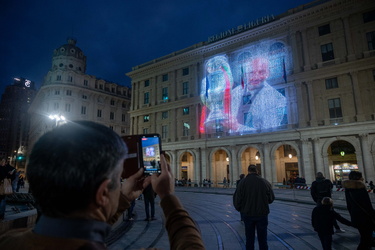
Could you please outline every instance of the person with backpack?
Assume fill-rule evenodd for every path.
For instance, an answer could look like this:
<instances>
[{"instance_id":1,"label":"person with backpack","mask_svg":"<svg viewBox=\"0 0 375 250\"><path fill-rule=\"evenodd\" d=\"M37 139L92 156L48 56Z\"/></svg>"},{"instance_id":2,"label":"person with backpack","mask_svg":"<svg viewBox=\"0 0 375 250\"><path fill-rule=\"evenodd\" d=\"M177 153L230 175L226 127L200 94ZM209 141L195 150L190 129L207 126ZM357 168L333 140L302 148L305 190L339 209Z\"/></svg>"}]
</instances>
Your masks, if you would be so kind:
<instances>
[{"instance_id":1,"label":"person with backpack","mask_svg":"<svg viewBox=\"0 0 375 250\"><path fill-rule=\"evenodd\" d=\"M321 206L322 202L321 204L323 198L326 197L332 198L332 190L333 186L332 182L324 177L323 173L319 172L317 172L316 176L316 180L312 183L310 191L312 199L316 202L317 206ZM334 220L334 226L336 230L336 233L344 233L345 231L340 228L336 220Z\"/></svg>"}]
</instances>

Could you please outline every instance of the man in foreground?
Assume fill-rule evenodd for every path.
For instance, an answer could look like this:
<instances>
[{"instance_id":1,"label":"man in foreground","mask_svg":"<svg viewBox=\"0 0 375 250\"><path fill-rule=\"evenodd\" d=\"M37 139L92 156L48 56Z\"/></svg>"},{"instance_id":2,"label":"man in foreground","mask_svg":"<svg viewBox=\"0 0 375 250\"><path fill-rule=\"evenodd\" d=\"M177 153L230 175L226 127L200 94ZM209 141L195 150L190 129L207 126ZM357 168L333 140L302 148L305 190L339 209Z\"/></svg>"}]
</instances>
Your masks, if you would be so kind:
<instances>
[{"instance_id":1,"label":"man in foreground","mask_svg":"<svg viewBox=\"0 0 375 250\"><path fill-rule=\"evenodd\" d=\"M236 210L240 212L243 217L245 227L246 241L246 250L254 249L255 233L255 229L257 230L257 234L259 247L259 250L268 249L267 238L268 215L270 211L268 206L274 201L275 197L271 185L267 180L258 175L257 170L255 165L250 165L248 168L248 175L243 180L239 182L233 197L233 203Z\"/></svg>"},{"instance_id":2,"label":"man in foreground","mask_svg":"<svg viewBox=\"0 0 375 250\"><path fill-rule=\"evenodd\" d=\"M161 158L162 172L159 176L154 175L143 179L143 168L127 179L122 186L120 181L123 170L123 164L127 154L127 147L121 138L110 129L102 125L87 121L81 121L65 124L43 135L34 146L28 163L27 174L31 191L41 211L42 215L33 229L20 229L11 231L0 237L0 249L106 249L105 238L110 231L110 227L130 205L131 201L135 199L141 194L144 187L151 183L155 191L161 199L160 203L166 218L166 226L169 236L171 249L185 249L189 248L204 249L203 242L194 222L183 208L178 199L174 194L174 180L169 166L166 162L164 157Z\"/></svg>"}]
</instances>

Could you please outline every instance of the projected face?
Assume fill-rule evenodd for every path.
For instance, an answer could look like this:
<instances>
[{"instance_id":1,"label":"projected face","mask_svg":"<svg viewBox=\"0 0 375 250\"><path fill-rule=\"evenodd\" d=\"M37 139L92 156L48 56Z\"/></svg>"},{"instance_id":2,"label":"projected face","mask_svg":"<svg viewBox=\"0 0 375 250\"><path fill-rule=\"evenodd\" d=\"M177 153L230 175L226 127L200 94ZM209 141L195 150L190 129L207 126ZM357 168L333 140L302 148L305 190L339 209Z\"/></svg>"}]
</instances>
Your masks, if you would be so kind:
<instances>
[{"instance_id":1,"label":"projected face","mask_svg":"<svg viewBox=\"0 0 375 250\"><path fill-rule=\"evenodd\" d=\"M290 55L287 48L283 43L270 40L251 44L246 47L227 55L220 55L209 59L205 64L204 70L205 74L201 84L201 99L203 104L200 122L200 133L216 133L220 132L239 133L252 133L279 127L288 123L288 119L286 110L287 102L285 95L285 90L282 84L287 83L286 65L286 61L290 63Z\"/></svg>"},{"instance_id":2,"label":"projected face","mask_svg":"<svg viewBox=\"0 0 375 250\"><path fill-rule=\"evenodd\" d=\"M247 81L247 89L252 90L263 87L263 82L267 79L269 75L268 61L266 58L258 57L260 58L256 58L249 63L247 65L246 69L245 78Z\"/></svg>"}]
</instances>

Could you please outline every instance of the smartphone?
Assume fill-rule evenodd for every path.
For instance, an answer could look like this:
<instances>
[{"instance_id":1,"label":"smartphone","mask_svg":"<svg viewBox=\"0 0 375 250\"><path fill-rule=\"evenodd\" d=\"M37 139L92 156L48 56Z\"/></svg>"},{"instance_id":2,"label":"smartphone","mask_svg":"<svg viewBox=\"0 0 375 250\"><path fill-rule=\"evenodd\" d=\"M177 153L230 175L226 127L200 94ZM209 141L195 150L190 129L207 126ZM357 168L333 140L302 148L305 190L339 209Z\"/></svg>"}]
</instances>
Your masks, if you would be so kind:
<instances>
[{"instance_id":1,"label":"smartphone","mask_svg":"<svg viewBox=\"0 0 375 250\"><path fill-rule=\"evenodd\" d=\"M137 172L140 168L144 168L144 175L150 175L156 173L161 173L160 159L161 149L161 142L159 134L143 134L141 135L131 135L122 137L128 148L128 156L124 163L122 178L126 179Z\"/></svg>"},{"instance_id":2,"label":"smartphone","mask_svg":"<svg viewBox=\"0 0 375 250\"><path fill-rule=\"evenodd\" d=\"M147 135L142 135L140 136L141 156L140 162L142 167L144 168L144 175L160 174L161 172L160 158L161 154L161 142L160 135L158 134L145 134Z\"/></svg>"}]
</instances>

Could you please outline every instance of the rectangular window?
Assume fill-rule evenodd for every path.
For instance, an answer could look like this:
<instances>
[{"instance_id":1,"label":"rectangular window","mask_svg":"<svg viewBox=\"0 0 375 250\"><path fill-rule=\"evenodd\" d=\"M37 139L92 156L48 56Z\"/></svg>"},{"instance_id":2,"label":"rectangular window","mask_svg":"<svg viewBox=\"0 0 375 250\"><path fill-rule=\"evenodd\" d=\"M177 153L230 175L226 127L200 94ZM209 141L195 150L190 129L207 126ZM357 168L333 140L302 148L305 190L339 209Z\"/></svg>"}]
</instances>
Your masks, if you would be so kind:
<instances>
[{"instance_id":1,"label":"rectangular window","mask_svg":"<svg viewBox=\"0 0 375 250\"><path fill-rule=\"evenodd\" d=\"M122 119L121 117L122 122L125 122L126 120L126 115L124 114L122 114Z\"/></svg>"},{"instance_id":2,"label":"rectangular window","mask_svg":"<svg viewBox=\"0 0 375 250\"><path fill-rule=\"evenodd\" d=\"M111 125L109 125L109 128L112 130L114 130L114 127Z\"/></svg>"},{"instance_id":3,"label":"rectangular window","mask_svg":"<svg viewBox=\"0 0 375 250\"><path fill-rule=\"evenodd\" d=\"M115 93L115 88L112 87L111 90L112 93Z\"/></svg>"},{"instance_id":4,"label":"rectangular window","mask_svg":"<svg viewBox=\"0 0 375 250\"><path fill-rule=\"evenodd\" d=\"M72 91L71 90L67 90L66 93L67 96L71 96L72 95Z\"/></svg>"},{"instance_id":5,"label":"rectangular window","mask_svg":"<svg viewBox=\"0 0 375 250\"><path fill-rule=\"evenodd\" d=\"M73 81L73 77L72 76L68 76L68 82L72 82Z\"/></svg>"},{"instance_id":6,"label":"rectangular window","mask_svg":"<svg viewBox=\"0 0 375 250\"><path fill-rule=\"evenodd\" d=\"M164 87L163 89L162 87L162 100L168 100L168 87Z\"/></svg>"},{"instance_id":7,"label":"rectangular window","mask_svg":"<svg viewBox=\"0 0 375 250\"><path fill-rule=\"evenodd\" d=\"M183 107L183 115L188 115L189 113L189 107L185 107L184 109Z\"/></svg>"},{"instance_id":8,"label":"rectangular window","mask_svg":"<svg viewBox=\"0 0 375 250\"><path fill-rule=\"evenodd\" d=\"M183 82L182 85L182 94L185 95L189 94L189 83L187 82Z\"/></svg>"},{"instance_id":9,"label":"rectangular window","mask_svg":"<svg viewBox=\"0 0 375 250\"><path fill-rule=\"evenodd\" d=\"M115 105L115 101L112 99L111 98L110 105L113 106Z\"/></svg>"},{"instance_id":10,"label":"rectangular window","mask_svg":"<svg viewBox=\"0 0 375 250\"><path fill-rule=\"evenodd\" d=\"M55 90L55 95L60 95L60 90Z\"/></svg>"},{"instance_id":11,"label":"rectangular window","mask_svg":"<svg viewBox=\"0 0 375 250\"><path fill-rule=\"evenodd\" d=\"M114 112L110 112L110 120L114 120Z\"/></svg>"},{"instance_id":12,"label":"rectangular window","mask_svg":"<svg viewBox=\"0 0 375 250\"><path fill-rule=\"evenodd\" d=\"M329 99L328 102L330 118L338 118L342 117L342 113L341 106L340 98L335 98L333 99Z\"/></svg>"},{"instance_id":13,"label":"rectangular window","mask_svg":"<svg viewBox=\"0 0 375 250\"><path fill-rule=\"evenodd\" d=\"M145 92L144 95L144 104L148 104L149 102L149 92Z\"/></svg>"},{"instance_id":14,"label":"rectangular window","mask_svg":"<svg viewBox=\"0 0 375 250\"><path fill-rule=\"evenodd\" d=\"M57 81L61 81L61 75L57 75L56 79Z\"/></svg>"},{"instance_id":15,"label":"rectangular window","mask_svg":"<svg viewBox=\"0 0 375 250\"><path fill-rule=\"evenodd\" d=\"M185 122L183 124L183 136L189 136L190 127L189 123Z\"/></svg>"},{"instance_id":16,"label":"rectangular window","mask_svg":"<svg viewBox=\"0 0 375 250\"><path fill-rule=\"evenodd\" d=\"M84 114L82 115L86 114L86 106L82 106L81 109L81 114Z\"/></svg>"},{"instance_id":17,"label":"rectangular window","mask_svg":"<svg viewBox=\"0 0 375 250\"><path fill-rule=\"evenodd\" d=\"M97 117L102 117L102 111L103 110L99 109L97 111Z\"/></svg>"},{"instance_id":18,"label":"rectangular window","mask_svg":"<svg viewBox=\"0 0 375 250\"><path fill-rule=\"evenodd\" d=\"M328 24L318 27L319 36L321 36L331 33L330 29L330 25Z\"/></svg>"},{"instance_id":19,"label":"rectangular window","mask_svg":"<svg viewBox=\"0 0 375 250\"><path fill-rule=\"evenodd\" d=\"M338 85L337 78L329 78L331 79L327 79L325 80L326 88L327 89L338 88Z\"/></svg>"},{"instance_id":20,"label":"rectangular window","mask_svg":"<svg viewBox=\"0 0 375 250\"><path fill-rule=\"evenodd\" d=\"M375 82L375 70L372 71L373 79Z\"/></svg>"},{"instance_id":21,"label":"rectangular window","mask_svg":"<svg viewBox=\"0 0 375 250\"><path fill-rule=\"evenodd\" d=\"M143 120L145 122L149 122L150 116L148 115L144 115Z\"/></svg>"},{"instance_id":22,"label":"rectangular window","mask_svg":"<svg viewBox=\"0 0 375 250\"><path fill-rule=\"evenodd\" d=\"M189 68L184 68L182 71L182 75L185 76L189 74Z\"/></svg>"},{"instance_id":23,"label":"rectangular window","mask_svg":"<svg viewBox=\"0 0 375 250\"><path fill-rule=\"evenodd\" d=\"M162 74L162 80L163 82L168 81L168 74L164 74L163 76Z\"/></svg>"},{"instance_id":24,"label":"rectangular window","mask_svg":"<svg viewBox=\"0 0 375 250\"><path fill-rule=\"evenodd\" d=\"M375 31L370 32L366 33L366 36L368 45L368 49L371 50L375 50Z\"/></svg>"},{"instance_id":25,"label":"rectangular window","mask_svg":"<svg viewBox=\"0 0 375 250\"><path fill-rule=\"evenodd\" d=\"M54 110L58 110L59 108L59 103L54 103Z\"/></svg>"},{"instance_id":26,"label":"rectangular window","mask_svg":"<svg viewBox=\"0 0 375 250\"><path fill-rule=\"evenodd\" d=\"M163 125L162 128L162 136L161 134L162 139L166 139L168 136L168 126L167 125Z\"/></svg>"},{"instance_id":27,"label":"rectangular window","mask_svg":"<svg viewBox=\"0 0 375 250\"><path fill-rule=\"evenodd\" d=\"M164 111L163 113L162 111L162 119L167 119L168 117L168 111Z\"/></svg>"},{"instance_id":28,"label":"rectangular window","mask_svg":"<svg viewBox=\"0 0 375 250\"><path fill-rule=\"evenodd\" d=\"M84 86L88 86L88 80L84 80Z\"/></svg>"},{"instance_id":29,"label":"rectangular window","mask_svg":"<svg viewBox=\"0 0 375 250\"><path fill-rule=\"evenodd\" d=\"M84 95L83 93L82 98L83 99L87 99L87 95Z\"/></svg>"},{"instance_id":30,"label":"rectangular window","mask_svg":"<svg viewBox=\"0 0 375 250\"><path fill-rule=\"evenodd\" d=\"M143 128L143 134L148 134L148 128Z\"/></svg>"},{"instance_id":31,"label":"rectangular window","mask_svg":"<svg viewBox=\"0 0 375 250\"><path fill-rule=\"evenodd\" d=\"M103 90L103 85L101 83L99 86L100 91L101 90Z\"/></svg>"},{"instance_id":32,"label":"rectangular window","mask_svg":"<svg viewBox=\"0 0 375 250\"><path fill-rule=\"evenodd\" d=\"M363 19L364 23L370 22L375 20L375 10L370 11L365 13L363 13Z\"/></svg>"},{"instance_id":33,"label":"rectangular window","mask_svg":"<svg viewBox=\"0 0 375 250\"><path fill-rule=\"evenodd\" d=\"M144 87L148 87L150 85L150 81L149 80L145 80L144 85Z\"/></svg>"},{"instance_id":34,"label":"rectangular window","mask_svg":"<svg viewBox=\"0 0 375 250\"><path fill-rule=\"evenodd\" d=\"M322 61L324 61L333 60L334 58L333 46L332 43L328 43L328 44L321 45L321 49Z\"/></svg>"},{"instance_id":35,"label":"rectangular window","mask_svg":"<svg viewBox=\"0 0 375 250\"><path fill-rule=\"evenodd\" d=\"M71 104L65 104L65 110L66 112L70 112L71 106Z\"/></svg>"}]
</instances>

